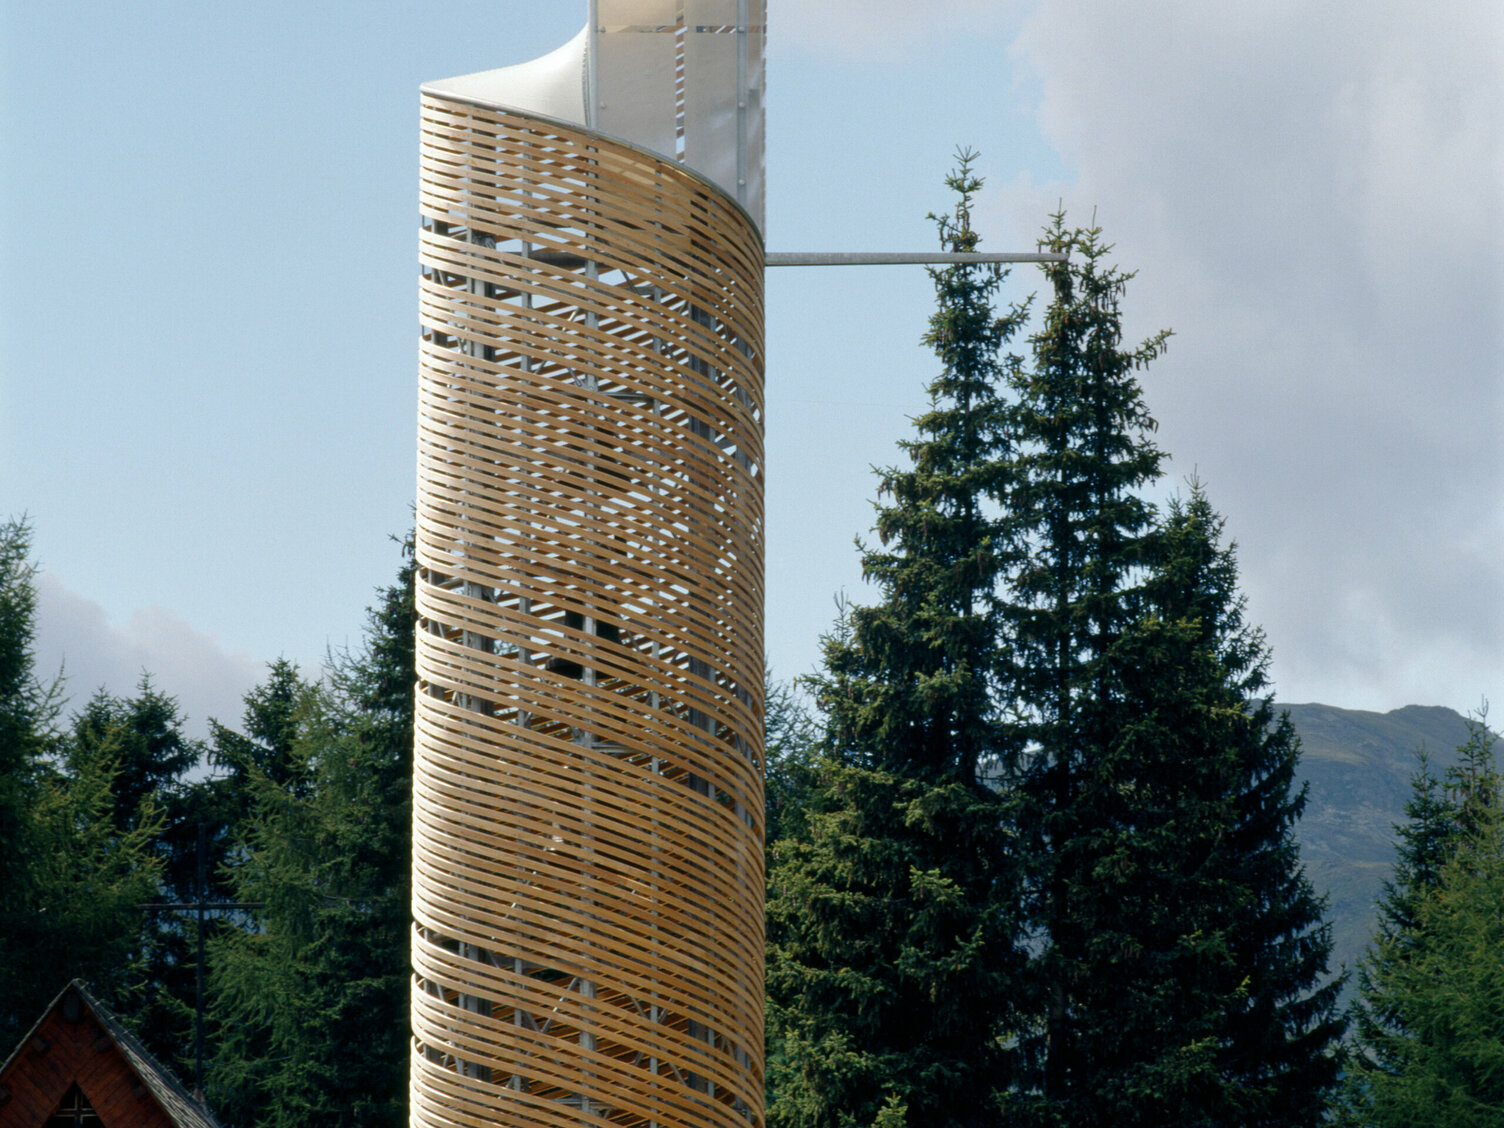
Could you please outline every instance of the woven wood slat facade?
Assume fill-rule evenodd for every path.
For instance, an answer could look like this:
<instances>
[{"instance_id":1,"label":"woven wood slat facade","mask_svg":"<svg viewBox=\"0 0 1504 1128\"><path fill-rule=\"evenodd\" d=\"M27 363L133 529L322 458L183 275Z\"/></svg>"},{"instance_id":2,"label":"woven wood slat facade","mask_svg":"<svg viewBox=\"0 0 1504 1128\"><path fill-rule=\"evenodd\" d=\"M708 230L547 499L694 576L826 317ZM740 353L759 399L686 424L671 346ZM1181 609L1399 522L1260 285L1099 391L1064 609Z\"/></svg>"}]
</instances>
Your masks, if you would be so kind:
<instances>
[{"instance_id":1,"label":"woven wood slat facade","mask_svg":"<svg viewBox=\"0 0 1504 1128\"><path fill-rule=\"evenodd\" d=\"M763 1120L762 472L763 250L755 225L722 191L669 159L562 124L428 93L423 100L418 551L419 687L414 794L414 1125L759 1127Z\"/></svg>"}]
</instances>

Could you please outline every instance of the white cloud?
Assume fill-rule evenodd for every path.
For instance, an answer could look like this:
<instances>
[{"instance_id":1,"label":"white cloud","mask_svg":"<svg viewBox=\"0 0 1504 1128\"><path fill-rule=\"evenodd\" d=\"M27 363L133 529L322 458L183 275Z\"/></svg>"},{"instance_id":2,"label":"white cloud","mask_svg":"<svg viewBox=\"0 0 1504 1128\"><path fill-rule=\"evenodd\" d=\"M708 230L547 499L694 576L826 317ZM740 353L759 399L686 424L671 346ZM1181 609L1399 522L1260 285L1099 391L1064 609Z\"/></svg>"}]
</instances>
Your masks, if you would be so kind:
<instances>
[{"instance_id":1,"label":"white cloud","mask_svg":"<svg viewBox=\"0 0 1504 1128\"><path fill-rule=\"evenodd\" d=\"M62 669L70 711L80 708L100 687L122 697L134 692L144 674L149 674L157 690L175 698L188 718L188 734L199 737L207 735L210 716L235 728L241 719L243 694L265 678L265 664L245 654L227 652L214 637L199 631L167 608L154 607L133 611L123 624L112 623L104 607L67 589L56 575L43 571L37 576L36 671L44 683Z\"/></svg>"},{"instance_id":2,"label":"white cloud","mask_svg":"<svg viewBox=\"0 0 1504 1128\"><path fill-rule=\"evenodd\" d=\"M1415 699L1465 707L1504 682L1504 444L1504 265L1504 10L1495 5L1318 2L1218 5L1182 0L1133 5L1043 0L1018 38L1014 52L1040 81L1039 124L1078 178L1073 185L1008 184L1000 195L1013 223L1037 216L1061 194L1078 220L1095 208L1124 265L1141 271L1127 299L1131 333L1174 327L1170 352L1145 381L1178 475L1197 467L1239 541L1253 613L1269 631L1284 696L1386 708Z\"/></svg>"}]
</instances>

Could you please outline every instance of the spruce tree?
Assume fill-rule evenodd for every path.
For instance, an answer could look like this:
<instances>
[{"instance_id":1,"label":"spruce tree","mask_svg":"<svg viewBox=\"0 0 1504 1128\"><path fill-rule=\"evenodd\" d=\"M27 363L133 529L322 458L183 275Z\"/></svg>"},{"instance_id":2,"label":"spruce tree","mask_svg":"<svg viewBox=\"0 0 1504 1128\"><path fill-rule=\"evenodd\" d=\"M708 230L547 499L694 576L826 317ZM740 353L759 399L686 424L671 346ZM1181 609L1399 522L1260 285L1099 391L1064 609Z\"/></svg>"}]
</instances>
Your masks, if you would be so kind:
<instances>
[{"instance_id":1,"label":"spruce tree","mask_svg":"<svg viewBox=\"0 0 1504 1128\"><path fill-rule=\"evenodd\" d=\"M1369 1074L1368 1106L1374 1128L1396 1128L1424 1123L1439 1128L1489 1128L1504 1123L1504 912L1504 817L1496 788L1493 801L1479 812L1480 823L1459 837L1458 847L1444 867L1435 895L1421 904L1417 930L1423 945L1413 958L1395 966L1387 986L1395 1009L1410 1035L1399 1047L1395 1070Z\"/></svg>"},{"instance_id":2,"label":"spruce tree","mask_svg":"<svg viewBox=\"0 0 1504 1128\"><path fill-rule=\"evenodd\" d=\"M797 685L765 679L764 709L765 841L765 863L768 873L772 868L772 847L778 840L798 835L814 783L819 737L817 728Z\"/></svg>"},{"instance_id":3,"label":"spruce tree","mask_svg":"<svg viewBox=\"0 0 1504 1128\"><path fill-rule=\"evenodd\" d=\"M1212 1086L1188 1097L1179 1115L1184 1123L1285 1125L1318 1124L1339 1064L1333 1047L1344 1026L1335 1011L1340 982L1325 979L1331 942L1322 904L1302 871L1294 829L1306 802L1305 788L1295 785L1300 747L1287 717L1276 714L1267 680L1268 653L1261 633L1245 622L1233 547L1222 545L1222 521L1195 484L1188 502L1174 501L1156 536L1140 615L1117 662L1126 686L1123 778L1152 781L1162 798L1140 805L1133 818L1135 835L1149 833L1136 852L1142 866L1168 865L1193 878L1189 886L1166 890L1176 944L1199 947L1198 977L1180 972L1182 1029L1211 1031ZM1138 638L1163 633L1171 645L1144 650ZM1146 733L1131 718L1149 720Z\"/></svg>"},{"instance_id":4,"label":"spruce tree","mask_svg":"<svg viewBox=\"0 0 1504 1128\"><path fill-rule=\"evenodd\" d=\"M214 1014L220 1039L211 1081L211 1097L228 1119L265 1128L301 1125L401 1125L406 1119L409 964L410 791L414 671L413 571L409 546L397 583L384 591L370 618L364 649L334 661L327 686L304 683L290 666L277 666L268 685L248 696L246 735L219 733L221 755L244 768L251 808L229 866L233 889L241 901L260 903L247 930L222 935L214 949Z\"/></svg>"},{"instance_id":5,"label":"spruce tree","mask_svg":"<svg viewBox=\"0 0 1504 1128\"><path fill-rule=\"evenodd\" d=\"M1387 987L1398 967L1411 961L1418 948L1421 913L1424 903L1435 896L1457 835L1457 811L1432 768L1427 750L1420 748L1411 782L1411 794L1404 807L1405 822L1396 825L1396 857L1390 877L1383 883L1372 938L1354 970L1357 992L1349 1011L1351 1047L1340 1097L1339 1125L1350 1128L1371 1124L1366 1107L1371 1086L1369 1078L1376 1072L1395 1074L1402 1068L1404 1048L1412 1034L1406 1029L1404 1015Z\"/></svg>"},{"instance_id":6,"label":"spruce tree","mask_svg":"<svg viewBox=\"0 0 1504 1128\"><path fill-rule=\"evenodd\" d=\"M118 747L68 770L59 765L62 737L55 727L60 695L57 682L45 687L35 675L33 653L36 602L29 530L23 521L0 524L0 889L3 893L0 934L0 1039L11 1044L69 979L84 978L107 998L138 999L147 979L139 905L155 894L161 866L151 847L161 827L161 811L147 795L128 826L117 825L115 792L124 774Z\"/></svg>"},{"instance_id":7,"label":"spruce tree","mask_svg":"<svg viewBox=\"0 0 1504 1128\"><path fill-rule=\"evenodd\" d=\"M57 711L56 690L42 687L35 674L33 650L36 606L35 567L30 556L30 529L26 521L10 520L0 523L0 888L16 889L21 887L27 856L28 814Z\"/></svg>"},{"instance_id":8,"label":"spruce tree","mask_svg":"<svg viewBox=\"0 0 1504 1128\"><path fill-rule=\"evenodd\" d=\"M72 719L63 760L71 766L107 751L116 761L117 773L113 788L115 824L123 829L134 825L141 807L149 797L159 805L181 784L187 772L199 764L203 753L197 743L187 738L183 730L184 719L175 700L156 689L150 677L144 675L133 698L118 698L100 689Z\"/></svg>"},{"instance_id":9,"label":"spruce tree","mask_svg":"<svg viewBox=\"0 0 1504 1128\"><path fill-rule=\"evenodd\" d=\"M1064 1117L1093 1070L1086 1046L1094 1024L1107 1018L1083 1007L1099 969L1093 917L1081 910L1094 899L1094 875L1104 852L1096 806L1108 792L1095 781L1121 721L1111 698L1112 649L1134 616L1133 582L1145 562L1154 512L1139 492L1160 475L1161 452L1146 437L1153 427L1134 374L1162 351L1167 334L1161 333L1129 351L1123 348L1119 299L1129 277L1108 265L1100 230L1069 231L1058 213L1045 233L1044 248L1070 254L1070 261L1045 267L1054 294L1032 339L1033 364L1014 371L1016 399L1009 422L1015 447L1008 533L1027 553L1008 580L1009 688L1024 752L1012 777L1024 799L1020 820L1024 850L1035 860L1027 914L1040 946L1030 976L1043 1022L1024 1047L1036 1070L1027 1103Z\"/></svg>"},{"instance_id":10,"label":"spruce tree","mask_svg":"<svg viewBox=\"0 0 1504 1128\"><path fill-rule=\"evenodd\" d=\"M159 827L148 842L161 871L158 886L145 901L160 904L186 903L198 898L197 834L199 794L210 782L190 780L189 773L203 764L205 748L185 735L183 717L175 700L158 690L145 675L133 696L123 699L100 689L74 717L62 742L61 758L70 777L81 778L106 767L112 773L110 823L122 836L136 831L147 818ZM179 911L145 909L133 906L144 982L130 994L111 993L96 983L101 998L137 1033L157 1057L189 1077L193 1077L196 987L198 978L195 919Z\"/></svg>"},{"instance_id":11,"label":"spruce tree","mask_svg":"<svg viewBox=\"0 0 1504 1128\"><path fill-rule=\"evenodd\" d=\"M1011 433L1016 446L1008 531L1027 553L1006 584L1011 699L1020 754L1009 777L1021 797L1018 831L1033 868L1026 911L1037 949L1028 977L1039 1024L1021 1042L1031 1077L1009 1094L1008 1107L1022 1122L1061 1124L1316 1124L1331 1077L1334 985L1320 983L1330 942L1290 833L1305 800L1292 786L1298 746L1265 697L1263 642L1242 623L1232 558L1219 544L1220 524L1199 492L1160 521L1143 493L1160 475L1161 458L1135 373L1163 351L1167 333L1124 347L1119 304L1130 276L1109 265L1100 229L1068 230L1056 214L1044 245L1071 258L1046 268L1054 296L1033 338L1033 365L1016 371Z\"/></svg>"},{"instance_id":12,"label":"spruce tree","mask_svg":"<svg viewBox=\"0 0 1504 1128\"><path fill-rule=\"evenodd\" d=\"M29 903L34 894L31 862L34 856L32 812L37 800L55 707L52 696L43 690L35 675L33 651L36 599L29 527L24 521L10 520L0 523L0 886L7 908L0 916L0 945L13 954L16 919L11 905ZM10 955L0 961L0 1044L11 1045L34 1019L33 1000L49 988L35 984L25 965Z\"/></svg>"},{"instance_id":13,"label":"spruce tree","mask_svg":"<svg viewBox=\"0 0 1504 1128\"><path fill-rule=\"evenodd\" d=\"M999 318L992 307L1001 274L971 265L932 271L938 303L925 340L940 361L927 412L915 421L917 437L903 444L911 465L882 472L876 528L882 546L863 552L863 574L883 593L881 603L852 609L824 646L824 671L812 684L826 723L824 752L798 834L775 844L770 890L770 1124L780 1128L866 1128L870 1125L981 1126L1001 1123L992 1091L1006 1074L1014 972L1020 959L1014 926L1016 860L1007 837L1007 802L982 777L1003 752L994 698L1001 625L993 591L1011 556L998 513L1010 482L1000 468L1006 453L1003 350L1025 314L1018 308ZM936 218L943 248L955 252L977 248L970 210L980 183L965 152L947 184L959 197L953 214Z\"/></svg>"},{"instance_id":14,"label":"spruce tree","mask_svg":"<svg viewBox=\"0 0 1504 1128\"><path fill-rule=\"evenodd\" d=\"M112 759L104 757L82 765L74 775L51 774L39 790L33 813L29 895L8 902L6 909L6 962L28 978L30 998L28 1021L34 1021L49 998L72 978L84 979L101 998L117 1001L128 1014L139 1010L151 979L150 948L144 939L141 906L156 897L162 868L153 846L163 824L160 810L148 797L130 828L122 831L112 818L117 770Z\"/></svg>"},{"instance_id":15,"label":"spruce tree","mask_svg":"<svg viewBox=\"0 0 1504 1128\"><path fill-rule=\"evenodd\" d=\"M1442 870L1451 851L1457 832L1458 812L1441 781L1431 770L1429 754L1423 748L1417 752L1417 769L1411 780L1411 795L1404 808L1406 822L1395 827L1397 838L1396 858L1391 876L1383 885L1378 910L1377 935L1379 939L1398 938L1414 931L1418 924L1420 907L1440 883Z\"/></svg>"},{"instance_id":16,"label":"spruce tree","mask_svg":"<svg viewBox=\"0 0 1504 1128\"><path fill-rule=\"evenodd\" d=\"M884 473L877 526L883 547L864 553L864 572L884 594L879 605L851 609L825 647L825 671L814 683L828 732L802 832L776 845L770 893L770 1124L806 1127L902 1123L1309 1125L1320 1123L1336 1068L1336 984L1324 981L1330 938L1292 837L1305 795L1294 783L1299 743L1269 698L1263 637L1244 622L1233 554L1200 488L1161 518L1145 498L1162 464L1135 373L1163 351L1166 333L1125 348L1119 303L1129 276L1112 267L1099 229L1071 230L1055 215L1044 245L1070 258L1047 268L1053 291L1027 365L999 354L1020 316L990 317L991 288L966 271L936 272L941 301L928 339L946 363L908 451L914 467ZM962 168L957 233L977 185ZM946 1036L964 1023L972 1034L964 1050Z\"/></svg>"},{"instance_id":17,"label":"spruce tree","mask_svg":"<svg viewBox=\"0 0 1504 1128\"><path fill-rule=\"evenodd\" d=\"M1504 928L1498 910L1504 899L1504 793L1494 756L1495 739L1480 717L1470 723L1469 739L1460 747L1458 763L1438 782L1424 755L1413 779L1392 878L1386 883L1373 940L1358 966L1359 995L1353 1007L1354 1041L1344 1092L1343 1126L1383 1128L1420 1123L1462 1126L1504 1124Z\"/></svg>"},{"instance_id":18,"label":"spruce tree","mask_svg":"<svg viewBox=\"0 0 1504 1128\"><path fill-rule=\"evenodd\" d=\"M252 779L262 779L301 795L307 787L306 767L293 751L297 736L297 711L307 685L296 666L283 658L271 663L266 681L245 695L241 732L211 721L210 762L219 770L225 802L238 813L245 813Z\"/></svg>"}]
</instances>

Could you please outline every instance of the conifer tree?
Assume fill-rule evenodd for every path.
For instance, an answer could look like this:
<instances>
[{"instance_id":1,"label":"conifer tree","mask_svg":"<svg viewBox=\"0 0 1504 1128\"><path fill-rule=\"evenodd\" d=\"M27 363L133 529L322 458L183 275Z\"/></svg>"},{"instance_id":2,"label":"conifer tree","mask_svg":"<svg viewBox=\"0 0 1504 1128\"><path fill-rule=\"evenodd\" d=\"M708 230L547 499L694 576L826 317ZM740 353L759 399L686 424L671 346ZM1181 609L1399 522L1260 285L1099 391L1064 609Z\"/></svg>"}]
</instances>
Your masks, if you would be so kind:
<instances>
[{"instance_id":1,"label":"conifer tree","mask_svg":"<svg viewBox=\"0 0 1504 1128\"><path fill-rule=\"evenodd\" d=\"M262 779L301 795L307 787L306 767L293 751L297 735L297 711L307 686L295 664L281 658L271 663L266 681L246 694L241 731L231 729L215 721L211 723L210 762L220 770L229 807L243 813L252 779Z\"/></svg>"},{"instance_id":2,"label":"conifer tree","mask_svg":"<svg viewBox=\"0 0 1504 1128\"><path fill-rule=\"evenodd\" d=\"M1391 1128L1423 1122L1445 1127L1504 1124L1504 921L1498 909L1504 902L1504 792L1494 756L1495 739L1480 717L1470 723L1469 737L1442 785L1422 755L1402 825L1393 877L1386 883L1373 940L1358 966L1359 995L1353 1007L1354 1047L1349 1060L1342 1125L1357 1128Z\"/></svg>"},{"instance_id":3,"label":"conifer tree","mask_svg":"<svg viewBox=\"0 0 1504 1128\"><path fill-rule=\"evenodd\" d=\"M143 676L134 697L118 698L100 689L72 720L63 760L72 767L108 748L118 764L113 788L115 824L124 829L134 824L148 796L160 805L181 782L186 773L200 762L203 750L183 733L183 717L174 699L157 690L149 676Z\"/></svg>"},{"instance_id":4,"label":"conifer tree","mask_svg":"<svg viewBox=\"0 0 1504 1128\"><path fill-rule=\"evenodd\" d=\"M6 969L26 978L21 987L27 999L13 1017L27 1023L34 1021L47 1001L71 979L82 978L105 999L120 1000L127 1010L138 1006L150 977L139 906L155 897L162 868L152 846L162 826L161 813L148 797L131 828L123 832L113 822L115 764L105 757L85 765L75 775L50 774L37 791L32 816L27 879L15 899L7 899L3 925Z\"/></svg>"},{"instance_id":5,"label":"conifer tree","mask_svg":"<svg viewBox=\"0 0 1504 1128\"><path fill-rule=\"evenodd\" d=\"M1161 1019L1140 1027L1140 1061L1162 1031L1172 1058L1194 1037L1208 1039L1206 1085L1162 1090L1183 1102L1168 1119L1184 1123L1295 1125L1318 1123L1338 1066L1333 1044L1343 1030L1335 1009L1340 981L1323 982L1331 942L1322 904L1302 872L1293 828L1305 805L1305 790L1295 785L1299 746L1287 717L1275 713L1267 682L1268 654L1261 633L1245 623L1233 547L1222 545L1222 522L1195 483L1188 501L1175 500L1155 536L1139 616L1114 659L1125 692L1120 707L1126 719L1107 778L1126 782L1141 798L1118 826L1141 875L1132 892L1105 879L1107 900L1122 895L1133 909L1112 914L1138 928L1148 925L1146 950L1194 951L1195 959L1178 967ZM1165 971L1141 964L1124 981Z\"/></svg>"},{"instance_id":6,"label":"conifer tree","mask_svg":"<svg viewBox=\"0 0 1504 1128\"><path fill-rule=\"evenodd\" d=\"M764 706L765 846L767 871L772 870L772 846L780 839L797 835L813 787L819 734L798 687L768 677L765 682Z\"/></svg>"},{"instance_id":7,"label":"conifer tree","mask_svg":"<svg viewBox=\"0 0 1504 1128\"><path fill-rule=\"evenodd\" d=\"M151 847L161 827L161 811L146 796L128 827L114 821L115 791L122 776L120 756L115 748L68 772L59 768L61 734L57 731L58 685L42 686L34 671L35 592L28 529L23 521L0 524L0 892L0 953L0 1039L12 1043L68 979L81 976L110 998L138 998L145 981L139 905L154 895L161 866Z\"/></svg>"},{"instance_id":8,"label":"conifer tree","mask_svg":"<svg viewBox=\"0 0 1504 1128\"><path fill-rule=\"evenodd\" d=\"M157 888L142 901L163 904L192 902L198 895L196 814L200 805L199 794L209 781L192 782L187 775L204 762L204 745L187 737L177 701L158 690L144 675L134 696L122 699L100 689L74 717L62 742L61 758L70 777L78 779L107 768L112 773L110 823L122 836L135 832L148 818L157 824L148 846L162 872ZM101 982L94 987L117 1015L126 1021L159 1059L192 1077L197 970L196 935L191 918L179 912L132 907L143 982L129 995L107 991Z\"/></svg>"},{"instance_id":9,"label":"conifer tree","mask_svg":"<svg viewBox=\"0 0 1504 1128\"><path fill-rule=\"evenodd\" d=\"M1378 909L1377 934L1380 939L1397 938L1414 931L1418 924L1420 906L1440 884L1442 870L1451 852L1457 832L1458 812L1440 779L1431 771L1429 754L1423 749L1417 753L1417 769L1411 780L1411 795L1404 808L1405 822L1395 828L1398 840L1394 867L1390 878L1384 882Z\"/></svg>"},{"instance_id":10,"label":"conifer tree","mask_svg":"<svg viewBox=\"0 0 1504 1128\"><path fill-rule=\"evenodd\" d=\"M1264 658L1260 637L1243 626L1231 555L1219 546L1220 524L1199 492L1159 522L1143 491L1159 477L1161 459L1135 373L1163 351L1167 333L1125 349L1119 303L1129 276L1110 266L1099 228L1070 231L1056 214L1044 245L1071 258L1045 268L1055 293L1033 343L1033 365L1016 371L1012 437L1017 446L1008 532L1027 554L1007 583L1011 704L1016 711L1019 756L1010 777L1021 796L1019 836L1034 865L1026 911L1037 947L1029 980L1039 1025L1022 1043L1032 1078L1009 1094L1008 1107L1023 1122L1066 1124L1316 1124L1331 1080L1334 986L1319 984L1330 942L1290 833L1305 800L1292 786L1298 746L1265 697Z\"/></svg>"},{"instance_id":11,"label":"conifer tree","mask_svg":"<svg viewBox=\"0 0 1504 1128\"><path fill-rule=\"evenodd\" d=\"M260 903L250 929L223 935L214 952L214 1014L220 1038L210 1095L229 1120L269 1128L308 1124L397 1126L406 1122L410 787L414 670L413 576L410 543L401 573L371 613L364 649L335 661L327 686L302 682L291 667L278 666L266 686L248 696L247 735L220 733L222 756L244 766L251 809L229 867L234 891L241 901Z\"/></svg>"},{"instance_id":12,"label":"conifer tree","mask_svg":"<svg viewBox=\"0 0 1504 1128\"><path fill-rule=\"evenodd\" d=\"M1083 1006L1083 994L1093 987L1094 922L1078 909L1093 897L1093 876L1103 852L1094 805L1108 793L1092 781L1114 739L1120 717L1110 696L1112 649L1134 615L1133 581L1146 559L1153 512L1139 492L1160 475L1161 454L1146 437L1155 425L1145 409L1134 373L1160 353L1168 334L1161 333L1129 351L1123 348L1118 300L1129 277L1108 265L1099 229L1069 231L1059 213L1046 232L1045 249L1070 254L1070 262L1045 267L1054 295L1032 340L1033 365L1014 369L1016 400L1009 423L1015 444L1009 534L1027 553L1008 579L1010 694L1020 722L1017 743L1028 749L1013 775L1024 802L1020 823L1025 851L1036 861L1028 916L1042 946L1031 970L1043 1025L1024 1045L1038 1071L1032 1087L1053 1115L1063 1115L1090 1069L1083 1037L1095 1019Z\"/></svg>"},{"instance_id":13,"label":"conifer tree","mask_svg":"<svg viewBox=\"0 0 1504 1128\"><path fill-rule=\"evenodd\" d=\"M1354 969L1358 993L1349 1010L1353 1048L1347 1066L1338 1121L1345 1128L1371 1123L1366 1110L1371 1073L1396 1073L1402 1068L1403 1048L1410 1037L1401 1009L1386 987L1396 967L1409 961L1419 945L1421 910L1426 901L1435 896L1457 835L1457 812L1438 777L1433 773L1429 754L1423 748L1417 752L1417 767L1411 778L1411 794L1404 807L1405 822L1396 826L1396 857L1390 877L1383 883L1371 942Z\"/></svg>"},{"instance_id":14,"label":"conifer tree","mask_svg":"<svg viewBox=\"0 0 1504 1128\"><path fill-rule=\"evenodd\" d=\"M35 674L33 649L36 603L34 580L35 567L30 556L30 528L24 520L8 520L0 524L0 888L19 888L26 861L27 814L57 712L56 691L42 687Z\"/></svg>"},{"instance_id":15,"label":"conifer tree","mask_svg":"<svg viewBox=\"0 0 1504 1128\"><path fill-rule=\"evenodd\" d=\"M1006 838L1006 801L983 783L982 772L1002 754L994 697L1000 620L992 593L1011 555L997 514L1010 482L999 468L1006 452L1003 349L1024 315L1018 308L999 319L991 302L1002 275L971 265L932 271L938 304L925 339L941 363L928 411L916 421L918 437L902 445L912 465L882 473L876 529L882 544L863 553L864 575L883 593L881 603L852 609L824 646L824 672L813 684L828 727L808 809L796 836L775 844L770 896L770 1124L783 1128L894 1128L903 1123L943 1128L1000 1124L992 1091L1006 1071L1013 977L1019 958L1014 929L1015 857ZM948 184L959 197L954 213L936 219L944 249L970 252L978 244L969 213L980 183L965 152Z\"/></svg>"},{"instance_id":16,"label":"conifer tree","mask_svg":"<svg viewBox=\"0 0 1504 1128\"><path fill-rule=\"evenodd\" d=\"M1441 875L1435 895L1420 904L1417 933L1423 943L1411 959L1394 965L1386 985L1392 1004L1410 1037L1395 1045L1395 1070L1369 1074L1368 1106L1374 1128L1390 1128L1422 1124L1443 1128L1491 1128L1504 1122L1504 912L1504 818L1495 789L1494 801L1479 811L1480 823L1462 834Z\"/></svg>"},{"instance_id":17,"label":"conifer tree","mask_svg":"<svg viewBox=\"0 0 1504 1128\"><path fill-rule=\"evenodd\" d=\"M29 528L25 521L10 520L0 523L0 887L8 906L32 897L32 821L55 704L35 677L33 651L36 600ZM12 957L0 961L0 1044L10 1045L33 1019L31 1001L38 990L31 981L28 968ZM16 919L7 920L8 910L0 915L0 942L9 951Z\"/></svg>"}]
</instances>

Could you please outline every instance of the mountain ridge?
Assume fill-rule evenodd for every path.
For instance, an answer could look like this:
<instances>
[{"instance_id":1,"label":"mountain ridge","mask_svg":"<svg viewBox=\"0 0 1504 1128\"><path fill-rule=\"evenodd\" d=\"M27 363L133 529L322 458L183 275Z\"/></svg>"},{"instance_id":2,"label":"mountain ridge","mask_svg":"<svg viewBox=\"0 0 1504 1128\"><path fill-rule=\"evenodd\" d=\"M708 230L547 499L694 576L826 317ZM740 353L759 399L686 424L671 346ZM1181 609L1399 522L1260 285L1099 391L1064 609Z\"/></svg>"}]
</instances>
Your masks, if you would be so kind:
<instances>
[{"instance_id":1,"label":"mountain ridge","mask_svg":"<svg viewBox=\"0 0 1504 1128\"><path fill-rule=\"evenodd\" d=\"M1306 703L1277 706L1289 715L1302 744L1296 782L1308 786L1306 810L1296 829L1303 863L1315 889L1328 897L1328 915L1333 931L1332 972L1352 966L1368 944L1383 883L1390 877L1395 854L1396 826L1405 820L1404 810L1422 749L1439 777L1456 762L1456 748L1468 738L1468 717L1443 706L1406 705L1383 713Z\"/></svg>"}]
</instances>

